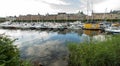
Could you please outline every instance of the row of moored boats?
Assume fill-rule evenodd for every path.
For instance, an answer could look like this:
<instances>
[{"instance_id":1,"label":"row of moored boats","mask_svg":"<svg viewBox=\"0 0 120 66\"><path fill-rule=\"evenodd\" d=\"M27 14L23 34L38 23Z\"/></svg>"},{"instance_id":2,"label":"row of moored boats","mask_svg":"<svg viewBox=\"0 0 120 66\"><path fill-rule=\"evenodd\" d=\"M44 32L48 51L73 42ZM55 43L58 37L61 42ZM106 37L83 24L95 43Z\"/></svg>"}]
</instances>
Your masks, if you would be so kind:
<instances>
[{"instance_id":1,"label":"row of moored boats","mask_svg":"<svg viewBox=\"0 0 120 66\"><path fill-rule=\"evenodd\" d=\"M50 22L8 22L0 23L0 27L4 27L9 28L11 27L16 28L24 28L22 29L29 28L39 28L37 29L42 28L59 28L62 29L60 28L74 29L85 29L94 30L98 29L103 30L106 32L115 33L120 33L120 24L118 23L105 22L95 23L94 22L92 23L93 22L87 23L82 23L81 21L78 21L74 22L66 22L62 23Z\"/></svg>"}]
</instances>

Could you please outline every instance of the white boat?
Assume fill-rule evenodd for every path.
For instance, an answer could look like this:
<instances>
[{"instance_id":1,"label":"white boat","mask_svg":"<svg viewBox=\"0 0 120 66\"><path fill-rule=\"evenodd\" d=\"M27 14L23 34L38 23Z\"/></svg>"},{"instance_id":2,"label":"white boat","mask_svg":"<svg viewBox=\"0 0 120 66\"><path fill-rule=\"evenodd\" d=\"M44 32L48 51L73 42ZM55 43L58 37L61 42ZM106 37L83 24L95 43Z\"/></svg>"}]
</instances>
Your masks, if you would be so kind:
<instances>
[{"instance_id":1,"label":"white boat","mask_svg":"<svg viewBox=\"0 0 120 66\"><path fill-rule=\"evenodd\" d=\"M105 28L106 33L107 32L114 33L120 33L120 27L107 27L109 28Z\"/></svg>"},{"instance_id":2,"label":"white boat","mask_svg":"<svg viewBox=\"0 0 120 66\"><path fill-rule=\"evenodd\" d=\"M111 27L112 24L109 22L101 22L100 25L101 30L102 29L106 28Z\"/></svg>"}]
</instances>

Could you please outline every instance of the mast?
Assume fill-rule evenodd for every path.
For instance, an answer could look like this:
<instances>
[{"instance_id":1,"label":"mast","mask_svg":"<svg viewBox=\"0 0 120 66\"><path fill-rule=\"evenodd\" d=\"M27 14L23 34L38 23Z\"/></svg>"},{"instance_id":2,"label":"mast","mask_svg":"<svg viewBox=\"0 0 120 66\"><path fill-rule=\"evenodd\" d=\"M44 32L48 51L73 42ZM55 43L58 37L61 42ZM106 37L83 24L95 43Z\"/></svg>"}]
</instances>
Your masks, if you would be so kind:
<instances>
[{"instance_id":1,"label":"mast","mask_svg":"<svg viewBox=\"0 0 120 66\"><path fill-rule=\"evenodd\" d=\"M93 16L93 1L91 0L87 0L87 10L88 20L91 21L93 21L94 17ZM89 17L90 16L92 17ZM90 19L91 19L92 20L90 20Z\"/></svg>"},{"instance_id":2,"label":"mast","mask_svg":"<svg viewBox=\"0 0 120 66\"><path fill-rule=\"evenodd\" d=\"M88 11L89 5L88 6L89 2L88 1L90 0L87 0L87 23L89 19L88 13L89 9Z\"/></svg>"},{"instance_id":3,"label":"mast","mask_svg":"<svg viewBox=\"0 0 120 66\"><path fill-rule=\"evenodd\" d=\"M105 12L103 18L104 21L106 21L106 15L107 9L106 7Z\"/></svg>"},{"instance_id":4,"label":"mast","mask_svg":"<svg viewBox=\"0 0 120 66\"><path fill-rule=\"evenodd\" d=\"M94 20L93 9L93 1L91 1L91 10L92 22Z\"/></svg>"},{"instance_id":5,"label":"mast","mask_svg":"<svg viewBox=\"0 0 120 66\"><path fill-rule=\"evenodd\" d=\"M93 2L91 0L87 0L87 13L88 19L87 17L87 22L90 21L90 17L88 17L92 15L91 12L92 14L92 9L91 8L93 7L91 3Z\"/></svg>"},{"instance_id":6,"label":"mast","mask_svg":"<svg viewBox=\"0 0 120 66\"><path fill-rule=\"evenodd\" d=\"M31 20L31 24L32 22L32 14L30 18Z\"/></svg>"}]
</instances>

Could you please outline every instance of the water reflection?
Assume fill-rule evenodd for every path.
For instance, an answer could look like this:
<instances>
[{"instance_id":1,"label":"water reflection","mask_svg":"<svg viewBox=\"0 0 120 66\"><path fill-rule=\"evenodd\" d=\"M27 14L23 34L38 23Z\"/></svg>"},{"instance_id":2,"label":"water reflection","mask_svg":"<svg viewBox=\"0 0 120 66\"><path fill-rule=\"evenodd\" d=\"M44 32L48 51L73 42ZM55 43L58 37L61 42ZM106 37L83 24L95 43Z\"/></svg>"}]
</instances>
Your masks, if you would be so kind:
<instances>
[{"instance_id":1,"label":"water reflection","mask_svg":"<svg viewBox=\"0 0 120 66\"><path fill-rule=\"evenodd\" d=\"M90 41L90 39L89 34L90 36L92 32L91 32L87 30L85 31L81 30L72 30L56 31L51 31L47 30L49 31L33 30L8 30L0 29L0 34L6 33L5 34L10 36L13 39L17 38L19 40L16 40L14 44L17 45L20 50L21 54L21 58L24 59L31 59L35 65L39 63L41 63L45 65L46 66L67 66L67 61L63 59L67 58L68 53L66 45L69 42L74 42L78 43L88 40L86 41ZM96 34L97 35L99 31L97 32L96 30L96 33L94 35Z\"/></svg>"},{"instance_id":2,"label":"water reflection","mask_svg":"<svg viewBox=\"0 0 120 66\"><path fill-rule=\"evenodd\" d=\"M101 30L83 30L83 33L90 36L99 35L101 32Z\"/></svg>"}]
</instances>

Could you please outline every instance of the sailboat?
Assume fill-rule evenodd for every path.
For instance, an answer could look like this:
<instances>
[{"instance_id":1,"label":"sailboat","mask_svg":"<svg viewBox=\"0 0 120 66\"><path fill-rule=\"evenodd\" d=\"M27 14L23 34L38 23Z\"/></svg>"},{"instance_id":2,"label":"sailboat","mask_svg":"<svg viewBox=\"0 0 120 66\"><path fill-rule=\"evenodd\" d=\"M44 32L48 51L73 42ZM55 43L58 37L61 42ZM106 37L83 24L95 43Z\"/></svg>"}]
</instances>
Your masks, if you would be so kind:
<instances>
[{"instance_id":1,"label":"sailboat","mask_svg":"<svg viewBox=\"0 0 120 66\"><path fill-rule=\"evenodd\" d=\"M91 13L92 17L91 15L92 19L91 17L92 20L90 20L90 16L89 16L86 17L87 21L87 23L85 23L83 29L92 30L99 30L100 28L100 27L99 23L98 23L94 21L93 20L94 16L93 15L93 8L92 11L92 15ZM89 0L87 2L87 15L88 15L88 11L89 7L88 6L90 6Z\"/></svg>"}]
</instances>

